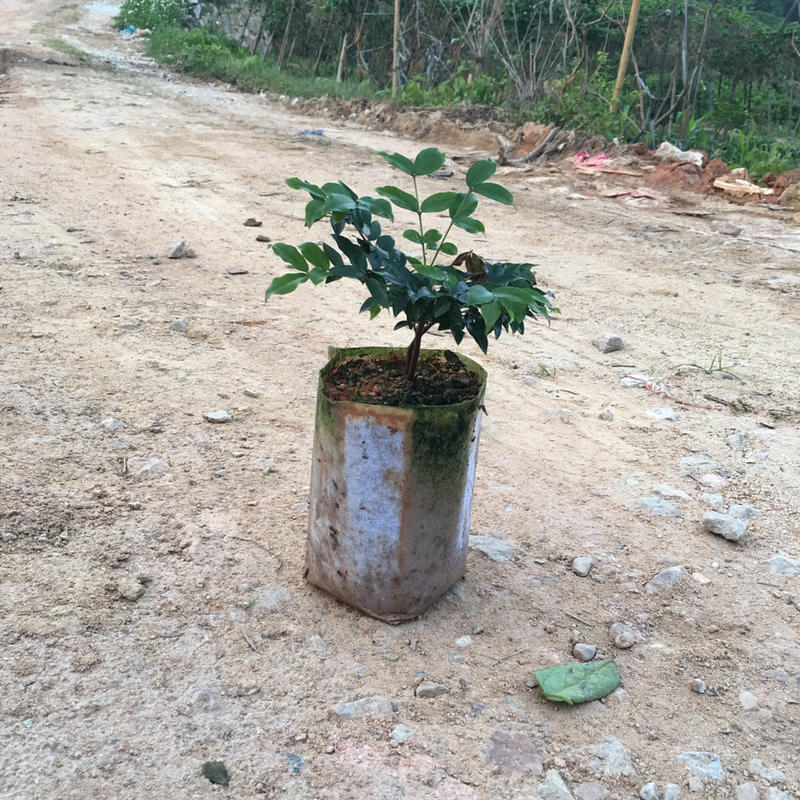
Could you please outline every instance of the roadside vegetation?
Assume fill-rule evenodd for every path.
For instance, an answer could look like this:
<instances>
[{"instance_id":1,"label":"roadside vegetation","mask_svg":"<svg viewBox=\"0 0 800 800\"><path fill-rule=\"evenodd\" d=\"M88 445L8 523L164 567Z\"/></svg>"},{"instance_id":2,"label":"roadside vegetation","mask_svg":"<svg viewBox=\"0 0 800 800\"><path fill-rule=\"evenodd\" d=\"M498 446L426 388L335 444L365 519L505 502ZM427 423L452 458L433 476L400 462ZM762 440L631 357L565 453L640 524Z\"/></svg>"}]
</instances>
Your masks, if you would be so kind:
<instances>
[{"instance_id":1,"label":"roadside vegetation","mask_svg":"<svg viewBox=\"0 0 800 800\"><path fill-rule=\"evenodd\" d=\"M401 0L397 45L396 102L412 106L493 105L505 115L576 128L626 142L643 141L653 148L665 139L683 148L699 148L735 167L746 166L754 177L800 167L800 26L797 0L708 0L691 4L686 0L643 0L627 73L618 102L611 102L630 6L627 0L585 0L581 3L520 0ZM390 98L394 73L393 4L390 0L227 0L199 3L186 0L126 0L117 21L119 27L151 28L150 55L194 75L213 76L252 91L270 91L304 97L327 94L333 97L380 99Z\"/></svg>"}]
</instances>

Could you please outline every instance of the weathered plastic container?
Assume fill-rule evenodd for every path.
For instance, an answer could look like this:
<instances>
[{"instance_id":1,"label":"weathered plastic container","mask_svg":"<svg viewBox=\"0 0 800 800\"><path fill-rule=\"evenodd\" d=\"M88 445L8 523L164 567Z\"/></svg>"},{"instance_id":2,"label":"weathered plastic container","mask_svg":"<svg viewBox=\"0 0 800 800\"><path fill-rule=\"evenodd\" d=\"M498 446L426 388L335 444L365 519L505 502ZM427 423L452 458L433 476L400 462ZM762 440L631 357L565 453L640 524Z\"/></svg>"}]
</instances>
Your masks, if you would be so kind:
<instances>
[{"instance_id":1,"label":"weathered plastic container","mask_svg":"<svg viewBox=\"0 0 800 800\"><path fill-rule=\"evenodd\" d=\"M464 365L482 381L479 394L471 401L443 406L395 407L327 399L322 380L340 361L366 354L379 357L399 353L391 348L330 349L330 360L319 374L311 486L310 513L305 574L309 582L381 621L395 623L414 618L426 610L465 574L473 487L486 373L476 362L459 355ZM422 350L420 360L442 355L442 351Z\"/></svg>"}]
</instances>

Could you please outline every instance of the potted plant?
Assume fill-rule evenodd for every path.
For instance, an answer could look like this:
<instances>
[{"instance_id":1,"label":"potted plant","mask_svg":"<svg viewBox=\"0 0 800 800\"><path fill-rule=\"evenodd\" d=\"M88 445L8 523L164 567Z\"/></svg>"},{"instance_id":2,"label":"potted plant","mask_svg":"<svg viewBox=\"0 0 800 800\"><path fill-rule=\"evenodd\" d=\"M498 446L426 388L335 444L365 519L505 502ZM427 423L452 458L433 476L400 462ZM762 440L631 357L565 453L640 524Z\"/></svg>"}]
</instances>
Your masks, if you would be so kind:
<instances>
[{"instance_id":1,"label":"potted plant","mask_svg":"<svg viewBox=\"0 0 800 800\"><path fill-rule=\"evenodd\" d=\"M486 374L473 360L449 351L421 349L422 337L433 328L450 332L458 344L468 332L485 354L490 336L506 331L523 333L526 319L556 311L548 293L537 287L531 264L491 262L470 251L460 253L450 237L455 227L473 235L485 230L475 215L480 195L510 206L514 198L504 187L489 181L497 166L491 158L473 163L466 175L466 192L444 191L420 198L419 179L442 169L446 154L429 147L412 159L397 153L379 153L389 164L410 178L412 193L388 184L377 188L378 197L360 196L341 181L316 185L293 177L286 181L291 188L307 190L311 198L305 209L306 227L328 218L334 243L273 244L272 249L292 270L272 280L265 297L290 293L303 283L322 284L349 277L364 285L367 295L360 309L374 318L386 309L400 319L394 328L409 328L414 336L406 351L389 348L334 349L319 375L305 574L308 580L349 604L389 623L418 616L465 574L472 492ZM412 213L417 221L401 235L416 248L414 255L400 251L394 238L384 233L379 218L394 221L393 206ZM447 214L445 233L425 224L426 214Z\"/></svg>"}]
</instances>

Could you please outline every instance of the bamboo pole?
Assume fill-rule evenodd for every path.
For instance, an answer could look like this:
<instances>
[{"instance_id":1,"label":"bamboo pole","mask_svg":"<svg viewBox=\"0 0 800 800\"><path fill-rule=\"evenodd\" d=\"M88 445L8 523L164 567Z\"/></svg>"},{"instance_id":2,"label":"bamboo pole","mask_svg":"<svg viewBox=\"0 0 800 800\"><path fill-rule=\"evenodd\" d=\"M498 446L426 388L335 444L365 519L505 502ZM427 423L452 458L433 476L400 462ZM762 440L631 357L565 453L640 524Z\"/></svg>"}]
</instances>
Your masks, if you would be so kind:
<instances>
[{"instance_id":1,"label":"bamboo pole","mask_svg":"<svg viewBox=\"0 0 800 800\"><path fill-rule=\"evenodd\" d=\"M640 0L632 0L631 8L622 51L615 85L610 106L611 112L616 112L619 99L621 95L624 80L628 65L632 45L639 14Z\"/></svg>"},{"instance_id":2,"label":"bamboo pole","mask_svg":"<svg viewBox=\"0 0 800 800\"><path fill-rule=\"evenodd\" d=\"M400 4L399 0L394 0L393 42L392 86L392 98L396 97L399 86L399 31L400 9Z\"/></svg>"},{"instance_id":3,"label":"bamboo pole","mask_svg":"<svg viewBox=\"0 0 800 800\"><path fill-rule=\"evenodd\" d=\"M336 82L339 83L342 81L345 62L347 46L348 34L346 31L343 37L342 44L339 56L336 77Z\"/></svg>"}]
</instances>

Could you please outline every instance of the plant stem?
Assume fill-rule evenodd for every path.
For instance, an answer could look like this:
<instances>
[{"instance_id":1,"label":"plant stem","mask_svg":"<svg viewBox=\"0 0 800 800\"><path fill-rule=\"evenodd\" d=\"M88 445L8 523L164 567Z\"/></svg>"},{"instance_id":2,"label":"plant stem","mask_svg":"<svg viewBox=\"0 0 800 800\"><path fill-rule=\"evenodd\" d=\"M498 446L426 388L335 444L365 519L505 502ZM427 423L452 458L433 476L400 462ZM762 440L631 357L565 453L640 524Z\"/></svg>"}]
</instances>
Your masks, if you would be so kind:
<instances>
[{"instance_id":1,"label":"plant stem","mask_svg":"<svg viewBox=\"0 0 800 800\"><path fill-rule=\"evenodd\" d=\"M422 240L421 246L422 248L422 260L423 264L427 265L426 246L424 240L424 230L421 210L417 211L420 236ZM417 180L416 176L412 176L414 191L418 209L420 208Z\"/></svg>"},{"instance_id":2,"label":"plant stem","mask_svg":"<svg viewBox=\"0 0 800 800\"><path fill-rule=\"evenodd\" d=\"M420 353L422 336L435 324L431 322L424 323L419 321L414 327L414 338L407 351L405 378L409 380L413 379L416 373Z\"/></svg>"},{"instance_id":3,"label":"plant stem","mask_svg":"<svg viewBox=\"0 0 800 800\"><path fill-rule=\"evenodd\" d=\"M466 194L462 199L462 200L455 214L451 217L451 221L442 238L439 242L430 265L430 266L434 266L442 247L447 240L447 238L454 223L454 219L458 217L458 214L463 206L467 196Z\"/></svg>"}]
</instances>

